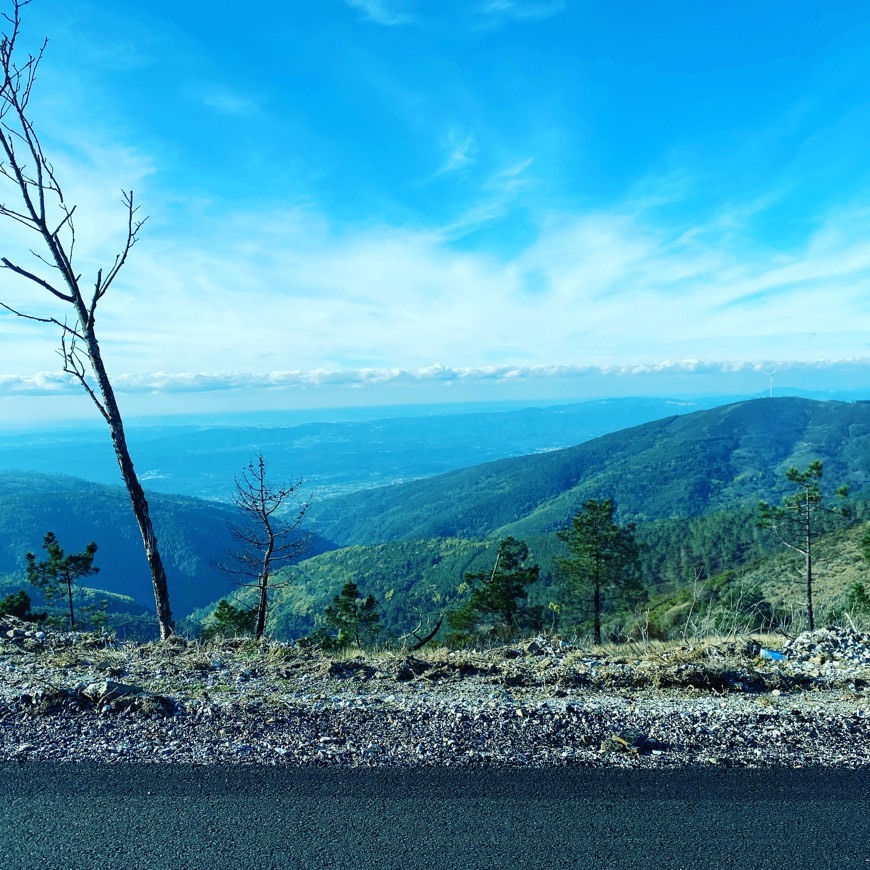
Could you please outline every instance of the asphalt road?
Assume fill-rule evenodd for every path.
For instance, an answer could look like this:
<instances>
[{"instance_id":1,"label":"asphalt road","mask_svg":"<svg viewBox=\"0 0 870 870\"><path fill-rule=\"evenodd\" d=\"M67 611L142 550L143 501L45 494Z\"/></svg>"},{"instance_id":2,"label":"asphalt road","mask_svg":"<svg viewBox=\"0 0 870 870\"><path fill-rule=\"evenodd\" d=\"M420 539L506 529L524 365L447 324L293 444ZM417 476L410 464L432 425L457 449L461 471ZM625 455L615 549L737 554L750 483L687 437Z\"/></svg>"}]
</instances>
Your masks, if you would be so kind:
<instances>
[{"instance_id":1,"label":"asphalt road","mask_svg":"<svg viewBox=\"0 0 870 870\"><path fill-rule=\"evenodd\" d=\"M870 772L830 770L685 770L679 771L537 770L362 770L144 765L45 764L0 764L0 868L355 868L597 868L870 868Z\"/></svg>"}]
</instances>

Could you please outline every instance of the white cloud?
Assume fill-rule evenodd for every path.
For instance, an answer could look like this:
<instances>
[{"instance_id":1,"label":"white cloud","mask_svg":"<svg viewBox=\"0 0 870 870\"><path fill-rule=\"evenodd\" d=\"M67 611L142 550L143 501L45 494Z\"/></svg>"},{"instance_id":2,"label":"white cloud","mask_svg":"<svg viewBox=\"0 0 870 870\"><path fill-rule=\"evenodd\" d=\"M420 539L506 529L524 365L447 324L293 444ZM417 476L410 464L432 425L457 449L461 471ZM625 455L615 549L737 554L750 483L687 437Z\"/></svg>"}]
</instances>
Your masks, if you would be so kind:
<instances>
[{"instance_id":1,"label":"white cloud","mask_svg":"<svg viewBox=\"0 0 870 870\"><path fill-rule=\"evenodd\" d=\"M126 373L131 390L139 377L154 390L179 378L198 378L192 389L223 389L221 377L182 372L249 372L254 380L273 372L419 371L437 359L459 372L512 363L522 373L558 362L569 366L650 365L665 359L727 359L750 365L761 359L837 359L865 355L870 326L870 213L856 209L831 212L790 249L771 253L754 243L753 222L763 203L736 204L691 225L662 216L661 201L680 197L670 178L660 194L650 182L642 193L608 209L565 212L529 207L530 240L510 248L469 248L462 236L534 202L531 158L514 157L480 183L480 200L445 226L340 225L315 206L211 214L206 208L193 219L148 223L120 279L98 310L98 330L111 373ZM86 281L111 260L123 239L124 216L117 191L132 184L157 216L178 213L169 193L162 194L151 158L133 149L117 148L96 136L75 138L75 147L54 153L70 202L77 202L77 264ZM0 373L20 377L58 365L56 331L0 315ZM47 295L0 271L0 299L36 314L64 315ZM0 253L25 256L30 240L6 223ZM455 134L455 161L472 159L473 139Z\"/></svg>"},{"instance_id":2,"label":"white cloud","mask_svg":"<svg viewBox=\"0 0 870 870\"><path fill-rule=\"evenodd\" d=\"M473 135L460 132L452 128L447 135L447 157L444 163L438 170L438 175L447 174L461 171L469 167L475 160L479 150Z\"/></svg>"},{"instance_id":3,"label":"white cloud","mask_svg":"<svg viewBox=\"0 0 870 870\"><path fill-rule=\"evenodd\" d=\"M456 239L504 216L516 202L519 196L531 187L531 181L528 171L533 163L533 158L527 158L498 171L480 183L479 188L483 195L480 201L467 209L440 229L440 235L445 239Z\"/></svg>"},{"instance_id":4,"label":"white cloud","mask_svg":"<svg viewBox=\"0 0 870 870\"><path fill-rule=\"evenodd\" d=\"M149 376L150 372L386 369L417 370L435 358L462 369L507 362L526 367L558 362L594 366L648 364L666 358L731 359L749 364L759 359L838 358L863 355L869 329L870 244L833 230L847 216L834 216L795 253L770 260L684 232L685 228L656 226L625 214L551 215L542 220L536 242L503 257L454 247L449 233L384 226L337 230L314 209L231 215L197 225L195 236L170 238L146 233L119 283L101 305L98 326L111 371ZM0 372L40 371L52 363L57 338L52 330L0 316ZM32 290L17 287L19 303Z\"/></svg>"},{"instance_id":5,"label":"white cloud","mask_svg":"<svg viewBox=\"0 0 870 870\"><path fill-rule=\"evenodd\" d=\"M517 20L536 20L548 18L561 13L566 7L566 0L485 0L480 7L480 11L486 14L500 16Z\"/></svg>"},{"instance_id":6,"label":"white cloud","mask_svg":"<svg viewBox=\"0 0 870 870\"><path fill-rule=\"evenodd\" d=\"M478 383L561 380L637 379L644 376L658 377L677 376L714 376L744 374L768 375L773 369L782 378L799 378L811 375L857 375L865 378L870 371L870 357L860 359L803 361L771 360L760 362L699 360L693 359L619 365L556 365L457 367L436 364L415 369L389 368L323 369L261 372L161 372L117 375L112 381L118 393L201 393L232 390L291 390L314 387L363 387L428 383ZM28 376L0 375L0 394L39 395L80 392L80 387L71 377L54 372L40 372Z\"/></svg>"},{"instance_id":7,"label":"white cloud","mask_svg":"<svg viewBox=\"0 0 870 870\"><path fill-rule=\"evenodd\" d=\"M201 92L199 98L204 105L221 115L232 117L243 117L253 115L260 111L260 106L257 100L250 96L226 88L212 87Z\"/></svg>"},{"instance_id":8,"label":"white cloud","mask_svg":"<svg viewBox=\"0 0 870 870\"><path fill-rule=\"evenodd\" d=\"M380 25L391 26L409 24L413 22L413 18L401 9L396 0L345 0L346 4L352 8L359 10L369 20Z\"/></svg>"}]
</instances>

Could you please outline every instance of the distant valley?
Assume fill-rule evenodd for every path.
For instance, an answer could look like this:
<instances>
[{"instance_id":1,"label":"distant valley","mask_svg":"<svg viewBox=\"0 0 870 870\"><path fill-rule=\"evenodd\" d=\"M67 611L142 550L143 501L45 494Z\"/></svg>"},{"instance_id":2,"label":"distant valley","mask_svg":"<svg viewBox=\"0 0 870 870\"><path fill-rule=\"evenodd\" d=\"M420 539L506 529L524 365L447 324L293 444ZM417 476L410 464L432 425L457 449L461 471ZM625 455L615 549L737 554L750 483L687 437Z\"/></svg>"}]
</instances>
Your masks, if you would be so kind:
<instances>
[{"instance_id":1,"label":"distant valley","mask_svg":"<svg viewBox=\"0 0 870 870\"><path fill-rule=\"evenodd\" d=\"M257 452L265 454L275 479L302 478L316 501L362 489L422 478L498 459L563 448L615 431L664 417L716 406L722 399L711 398L687 400L632 398L503 410L471 405L461 411L446 412L433 406L431 412L363 420L309 421L292 425L275 425L267 415L263 425L179 425L129 426L128 436L136 467L145 487L152 491L228 501L231 495L234 479ZM118 468L106 432L95 426L82 431L48 430L0 434L0 470L64 474L104 484L120 484Z\"/></svg>"},{"instance_id":2,"label":"distant valley","mask_svg":"<svg viewBox=\"0 0 870 870\"><path fill-rule=\"evenodd\" d=\"M0 472L0 574L23 576L26 551L42 554L41 545L44 534L51 529L68 552L79 552L92 540L99 546L95 562L101 573L89 579L88 585L129 596L150 607L153 601L150 575L125 488L106 486L63 476ZM155 494L149 500L163 559L171 580L171 603L174 611L179 617L234 590L234 581L215 569L211 563L220 560L234 545L225 522L237 516L230 506L186 497ZM312 548L312 556L331 546L318 540Z\"/></svg>"}]
</instances>

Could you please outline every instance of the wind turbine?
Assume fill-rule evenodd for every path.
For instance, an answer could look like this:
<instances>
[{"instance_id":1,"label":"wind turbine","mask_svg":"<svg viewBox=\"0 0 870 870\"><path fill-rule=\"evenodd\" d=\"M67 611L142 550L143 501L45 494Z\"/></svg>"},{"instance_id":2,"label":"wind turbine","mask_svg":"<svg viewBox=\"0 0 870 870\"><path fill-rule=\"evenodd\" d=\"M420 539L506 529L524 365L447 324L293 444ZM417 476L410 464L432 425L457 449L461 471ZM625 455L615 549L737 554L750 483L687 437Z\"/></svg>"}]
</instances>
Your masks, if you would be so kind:
<instances>
[{"instance_id":1,"label":"wind turbine","mask_svg":"<svg viewBox=\"0 0 870 870\"><path fill-rule=\"evenodd\" d=\"M761 371L762 373L768 375L770 379L770 390L769 395L771 399L773 396L773 388L774 380L773 376L778 372L778 370L774 370L770 372Z\"/></svg>"}]
</instances>

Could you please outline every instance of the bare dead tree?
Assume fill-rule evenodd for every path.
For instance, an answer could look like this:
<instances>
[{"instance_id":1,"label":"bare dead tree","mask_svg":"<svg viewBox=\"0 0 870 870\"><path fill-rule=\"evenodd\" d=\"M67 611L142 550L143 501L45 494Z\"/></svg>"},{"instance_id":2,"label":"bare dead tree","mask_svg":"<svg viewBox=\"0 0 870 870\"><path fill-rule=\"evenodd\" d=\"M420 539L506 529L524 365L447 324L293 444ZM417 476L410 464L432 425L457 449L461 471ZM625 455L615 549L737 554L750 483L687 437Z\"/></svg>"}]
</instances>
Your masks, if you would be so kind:
<instances>
[{"instance_id":1,"label":"bare dead tree","mask_svg":"<svg viewBox=\"0 0 870 870\"><path fill-rule=\"evenodd\" d=\"M117 278L139 236L144 219L139 217L132 190L121 192L126 212L125 240L110 267L98 270L91 287L86 287L74 265L76 238L74 217L77 206L68 204L51 162L47 158L27 110L47 41L43 42L36 54L17 55L22 10L31 0L12 0L11 14L3 14L6 23L0 46L0 174L13 192L14 204L4 197L0 203L0 215L23 226L39 236L39 250L30 250L37 263L27 267L2 255L0 266L71 309L72 317L37 316L0 302L0 307L18 317L59 328L63 370L82 386L108 425L115 453L141 535L153 583L160 637L165 640L173 631L166 573L161 560L145 494L136 475L127 445L121 414L104 362L95 329L97 306Z\"/></svg>"},{"instance_id":2,"label":"bare dead tree","mask_svg":"<svg viewBox=\"0 0 870 870\"><path fill-rule=\"evenodd\" d=\"M418 607L411 607L418 619L417 626L405 635L400 636L399 640L406 641L413 637L416 641L408 646L409 651L418 651L435 637L443 623L444 617L444 612L439 612L433 628L432 626L433 620L431 615L426 616L426 634L422 636L420 632L423 628L424 616Z\"/></svg>"},{"instance_id":3,"label":"bare dead tree","mask_svg":"<svg viewBox=\"0 0 870 870\"><path fill-rule=\"evenodd\" d=\"M240 522L227 522L230 534L240 546L238 550L228 555L228 559L217 566L225 573L238 577L243 588L255 588L257 593L255 636L258 640L263 636L268 609L270 588L280 588L284 583L274 583L273 575L276 570L296 560L310 548L313 536L301 527L309 508L309 501L300 499L301 478L285 486L277 486L268 479L266 462L261 452L235 481L233 501L241 516Z\"/></svg>"}]
</instances>

